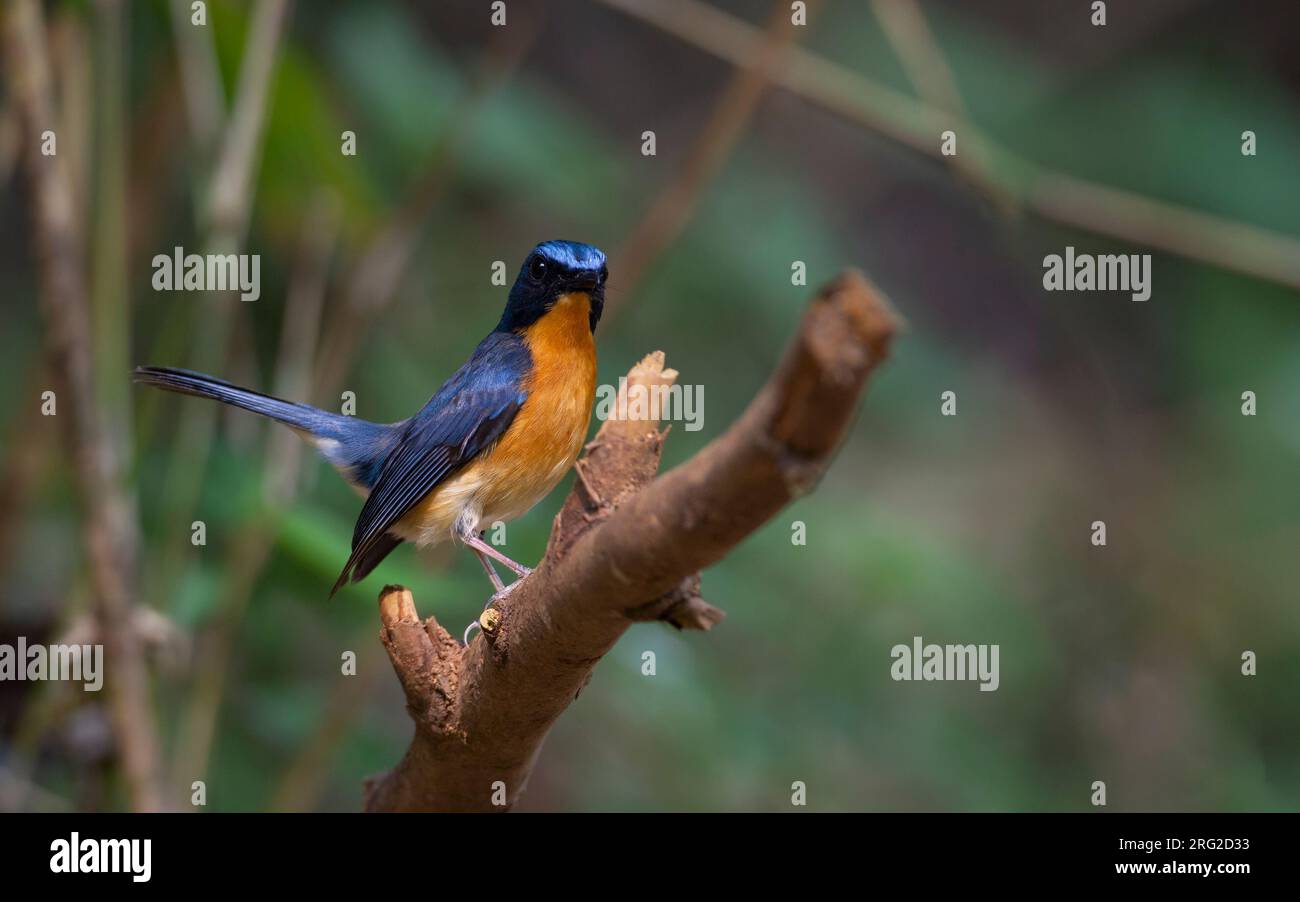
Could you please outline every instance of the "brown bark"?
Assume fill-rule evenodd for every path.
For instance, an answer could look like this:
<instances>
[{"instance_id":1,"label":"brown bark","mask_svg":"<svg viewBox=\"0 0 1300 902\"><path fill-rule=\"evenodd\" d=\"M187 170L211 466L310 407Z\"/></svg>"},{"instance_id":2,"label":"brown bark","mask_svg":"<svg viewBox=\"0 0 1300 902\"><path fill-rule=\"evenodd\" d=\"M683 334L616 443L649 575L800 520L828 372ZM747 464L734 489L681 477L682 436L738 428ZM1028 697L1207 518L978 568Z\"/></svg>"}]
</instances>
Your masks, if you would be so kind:
<instances>
[{"instance_id":1,"label":"brown bark","mask_svg":"<svg viewBox=\"0 0 1300 902\"><path fill-rule=\"evenodd\" d=\"M687 462L655 480L666 433L653 422L608 419L577 466L575 485L556 519L546 554L534 573L500 605L487 608L480 619L484 631L465 648L432 618L421 622L408 589L389 586L380 594L381 636L406 695L416 732L406 754L391 772L367 782L364 807L370 811L504 811L519 799L548 730L589 679L595 665L634 621L664 619L682 628L710 629L723 615L699 597L699 570L715 562L786 504L815 486L849 427L867 376L886 356L898 323L887 302L856 272L840 275L814 299L776 372L735 425ZM671 384L677 373L663 369L663 354L653 354L629 372L629 384ZM504 783L506 806L493 805L494 784Z\"/></svg>"}]
</instances>

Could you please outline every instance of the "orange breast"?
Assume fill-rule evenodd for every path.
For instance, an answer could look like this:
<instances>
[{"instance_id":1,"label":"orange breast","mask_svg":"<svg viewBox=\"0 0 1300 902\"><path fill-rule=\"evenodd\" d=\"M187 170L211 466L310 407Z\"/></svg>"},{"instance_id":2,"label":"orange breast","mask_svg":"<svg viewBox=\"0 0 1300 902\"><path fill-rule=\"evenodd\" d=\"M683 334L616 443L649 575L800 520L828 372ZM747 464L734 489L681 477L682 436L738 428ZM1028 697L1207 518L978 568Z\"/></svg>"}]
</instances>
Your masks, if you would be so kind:
<instances>
[{"instance_id":1,"label":"orange breast","mask_svg":"<svg viewBox=\"0 0 1300 902\"><path fill-rule=\"evenodd\" d=\"M596 353L589 322L589 297L582 292L562 296L552 309L524 332L524 338L532 355L533 369L523 385L528 398L504 435L492 448L429 495L399 524L398 535L425 545L445 540L461 523L480 530L498 520L507 521L523 515L549 493L572 466L585 442L595 397Z\"/></svg>"}]
</instances>

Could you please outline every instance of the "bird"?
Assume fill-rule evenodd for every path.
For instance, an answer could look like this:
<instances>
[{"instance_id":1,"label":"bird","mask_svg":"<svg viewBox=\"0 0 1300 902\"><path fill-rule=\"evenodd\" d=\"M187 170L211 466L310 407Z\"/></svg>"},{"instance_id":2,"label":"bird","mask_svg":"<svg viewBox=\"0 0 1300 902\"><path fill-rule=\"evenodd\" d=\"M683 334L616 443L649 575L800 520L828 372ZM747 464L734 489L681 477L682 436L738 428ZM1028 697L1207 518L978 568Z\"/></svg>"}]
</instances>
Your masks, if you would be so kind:
<instances>
[{"instance_id":1,"label":"bird","mask_svg":"<svg viewBox=\"0 0 1300 902\"><path fill-rule=\"evenodd\" d=\"M380 424L260 393L202 373L173 367L139 366L133 372L133 381L168 391L215 400L283 423L309 442L365 499L354 528L350 553L329 595L364 578L404 541L424 548L453 540L475 552L495 590L488 604L506 598L532 571L483 540L485 527L521 517L547 496L574 464L586 441L596 392L597 359L594 334L603 310L608 272L605 254L590 244L555 239L536 245L523 261L498 324L413 417L394 423ZM506 586L492 562L512 570L517 578Z\"/></svg>"}]
</instances>

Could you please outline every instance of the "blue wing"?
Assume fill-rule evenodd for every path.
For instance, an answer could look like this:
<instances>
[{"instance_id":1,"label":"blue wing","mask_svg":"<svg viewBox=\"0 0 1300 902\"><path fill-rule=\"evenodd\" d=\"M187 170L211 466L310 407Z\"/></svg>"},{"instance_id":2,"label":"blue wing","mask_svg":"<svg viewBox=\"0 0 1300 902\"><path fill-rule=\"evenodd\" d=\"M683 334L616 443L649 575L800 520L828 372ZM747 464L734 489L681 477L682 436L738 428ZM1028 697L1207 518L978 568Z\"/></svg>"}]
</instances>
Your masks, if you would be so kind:
<instances>
[{"instance_id":1,"label":"blue wing","mask_svg":"<svg viewBox=\"0 0 1300 902\"><path fill-rule=\"evenodd\" d=\"M426 495L492 444L505 432L527 397L521 386L532 365L530 353L520 336L507 332L494 332L482 341L467 363L446 382L418 414L407 421L392 450L383 461L376 480L356 523L350 556L332 590L331 595L348 582L362 579L400 540L386 532L416 506Z\"/></svg>"}]
</instances>

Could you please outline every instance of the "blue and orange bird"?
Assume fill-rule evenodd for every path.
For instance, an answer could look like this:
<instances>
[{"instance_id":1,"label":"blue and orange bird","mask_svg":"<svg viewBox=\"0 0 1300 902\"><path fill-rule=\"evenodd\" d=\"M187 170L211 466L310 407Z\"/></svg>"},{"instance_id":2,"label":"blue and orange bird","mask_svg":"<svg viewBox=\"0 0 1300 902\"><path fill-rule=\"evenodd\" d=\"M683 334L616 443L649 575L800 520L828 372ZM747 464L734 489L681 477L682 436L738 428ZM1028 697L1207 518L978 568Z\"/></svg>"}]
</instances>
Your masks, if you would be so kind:
<instances>
[{"instance_id":1,"label":"blue and orange bird","mask_svg":"<svg viewBox=\"0 0 1300 902\"><path fill-rule=\"evenodd\" d=\"M596 363L594 331L602 313L607 272L605 255L592 245L558 240L538 244L523 262L497 327L479 343L472 355L413 417L393 424L378 424L265 395L204 374L176 368L137 367L133 380L175 392L212 399L283 422L313 445L366 499L354 529L351 553L330 594L369 575L403 540L427 547L451 538L473 549L492 581L496 600L503 597L531 572L483 540L481 530L487 525L520 517L545 497L573 465L585 442L595 395ZM521 579L504 586L491 560L508 567Z\"/></svg>"}]
</instances>

